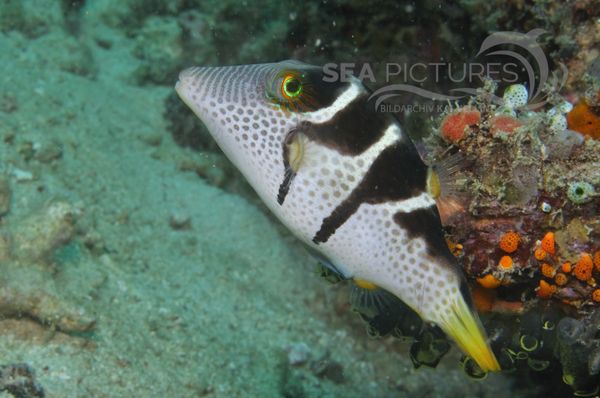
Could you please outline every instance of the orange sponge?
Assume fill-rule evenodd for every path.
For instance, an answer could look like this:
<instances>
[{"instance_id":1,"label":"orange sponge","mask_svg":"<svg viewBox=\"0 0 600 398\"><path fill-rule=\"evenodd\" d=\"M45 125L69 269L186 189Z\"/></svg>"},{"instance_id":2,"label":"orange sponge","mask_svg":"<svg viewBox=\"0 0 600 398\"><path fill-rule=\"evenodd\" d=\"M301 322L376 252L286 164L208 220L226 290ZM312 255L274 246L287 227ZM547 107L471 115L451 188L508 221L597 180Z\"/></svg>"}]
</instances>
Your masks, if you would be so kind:
<instances>
[{"instance_id":1,"label":"orange sponge","mask_svg":"<svg viewBox=\"0 0 600 398\"><path fill-rule=\"evenodd\" d=\"M579 260L576 265L575 270L574 268L574 273L577 278L582 281L587 281L591 279L592 275L593 265L593 261L591 255L587 253L582 253Z\"/></svg>"},{"instance_id":2,"label":"orange sponge","mask_svg":"<svg viewBox=\"0 0 600 398\"><path fill-rule=\"evenodd\" d=\"M541 247L548 253L552 255L556 255L555 244L555 236L553 232L548 232L543 238L541 242Z\"/></svg>"},{"instance_id":3,"label":"orange sponge","mask_svg":"<svg viewBox=\"0 0 600 398\"><path fill-rule=\"evenodd\" d=\"M488 274L483 277L479 278L477 278L477 282L483 287L490 289L494 289L500 286L501 282L500 280L495 277L491 274Z\"/></svg>"},{"instance_id":4,"label":"orange sponge","mask_svg":"<svg viewBox=\"0 0 600 398\"><path fill-rule=\"evenodd\" d=\"M508 253L512 253L516 251L520 242L520 238L519 234L513 231L509 231L504 233L500 239L499 246L504 252Z\"/></svg>"},{"instance_id":5,"label":"orange sponge","mask_svg":"<svg viewBox=\"0 0 600 398\"><path fill-rule=\"evenodd\" d=\"M600 109L589 106L585 100L580 100L567 115L568 128L595 139L600 139Z\"/></svg>"},{"instance_id":6,"label":"orange sponge","mask_svg":"<svg viewBox=\"0 0 600 398\"><path fill-rule=\"evenodd\" d=\"M545 299L549 299L556 291L556 286L550 284L543 280L540 280L538 289L537 290L537 295L541 298Z\"/></svg>"}]
</instances>

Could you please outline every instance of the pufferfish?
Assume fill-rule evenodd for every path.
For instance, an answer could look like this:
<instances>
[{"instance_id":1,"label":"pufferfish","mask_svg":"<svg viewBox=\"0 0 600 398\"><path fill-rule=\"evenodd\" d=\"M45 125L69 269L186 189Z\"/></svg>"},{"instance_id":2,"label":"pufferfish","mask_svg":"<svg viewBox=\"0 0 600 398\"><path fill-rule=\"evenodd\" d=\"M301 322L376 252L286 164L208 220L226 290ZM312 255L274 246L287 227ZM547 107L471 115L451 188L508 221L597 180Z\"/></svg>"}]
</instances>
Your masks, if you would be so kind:
<instances>
[{"instance_id":1,"label":"pufferfish","mask_svg":"<svg viewBox=\"0 0 600 398\"><path fill-rule=\"evenodd\" d=\"M424 164L411 140L393 115L377 111L369 100L370 92L357 78L329 81L322 68L294 61L276 63L217 67L192 67L181 72L175 88L181 98L203 122L222 150L241 172L271 211L335 273L367 289L382 289L398 297L424 319L437 325L485 371L500 371L500 366L486 338L486 334L474 309L466 280L456 259L449 250L445 241L435 199L436 172Z\"/></svg>"}]
</instances>

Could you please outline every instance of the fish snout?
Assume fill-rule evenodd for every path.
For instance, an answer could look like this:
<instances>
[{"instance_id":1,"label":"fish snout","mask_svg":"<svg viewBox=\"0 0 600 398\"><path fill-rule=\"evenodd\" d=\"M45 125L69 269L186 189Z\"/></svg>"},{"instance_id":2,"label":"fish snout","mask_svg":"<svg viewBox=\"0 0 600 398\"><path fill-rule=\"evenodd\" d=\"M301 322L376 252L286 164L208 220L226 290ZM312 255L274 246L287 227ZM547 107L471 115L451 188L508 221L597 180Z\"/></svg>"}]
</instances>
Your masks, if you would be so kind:
<instances>
[{"instance_id":1,"label":"fish snout","mask_svg":"<svg viewBox=\"0 0 600 398\"><path fill-rule=\"evenodd\" d=\"M197 98L194 92L198 92L201 85L201 80L202 70L207 68L194 67L190 67L180 72L175 88L176 91L183 100L190 105L188 101L190 101L193 97Z\"/></svg>"}]
</instances>

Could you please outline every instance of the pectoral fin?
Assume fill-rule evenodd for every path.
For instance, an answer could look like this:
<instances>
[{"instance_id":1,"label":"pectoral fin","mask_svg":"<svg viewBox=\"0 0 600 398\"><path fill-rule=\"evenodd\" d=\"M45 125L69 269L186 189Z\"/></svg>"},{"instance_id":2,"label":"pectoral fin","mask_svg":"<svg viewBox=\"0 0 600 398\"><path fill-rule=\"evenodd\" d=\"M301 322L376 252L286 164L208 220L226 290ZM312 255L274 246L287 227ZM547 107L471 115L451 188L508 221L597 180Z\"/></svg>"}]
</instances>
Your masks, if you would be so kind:
<instances>
[{"instance_id":1,"label":"pectoral fin","mask_svg":"<svg viewBox=\"0 0 600 398\"><path fill-rule=\"evenodd\" d=\"M307 139L299 130L292 130L287 136L283 143L283 153L284 177L279 188L277 200L280 205L282 205L288 193L293 180L296 174L301 167L304 159Z\"/></svg>"}]
</instances>

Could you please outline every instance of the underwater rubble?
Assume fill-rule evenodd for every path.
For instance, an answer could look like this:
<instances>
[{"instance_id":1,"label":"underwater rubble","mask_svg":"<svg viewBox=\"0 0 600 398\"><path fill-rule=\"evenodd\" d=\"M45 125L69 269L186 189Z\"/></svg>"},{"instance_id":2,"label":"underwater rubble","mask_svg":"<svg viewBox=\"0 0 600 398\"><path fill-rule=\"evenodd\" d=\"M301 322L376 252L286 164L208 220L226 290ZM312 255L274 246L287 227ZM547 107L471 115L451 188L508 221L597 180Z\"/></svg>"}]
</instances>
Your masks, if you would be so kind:
<instances>
[{"instance_id":1,"label":"underwater rubble","mask_svg":"<svg viewBox=\"0 0 600 398\"><path fill-rule=\"evenodd\" d=\"M90 331L94 326L94 319L87 315L84 310L77 307L60 298L56 293L52 282L54 271L53 255L73 239L75 234L75 219L80 210L66 202L57 201L32 212L25 218L16 223L11 223L11 217L5 217L10 209L11 193L9 181L5 179L0 184L0 203L4 204L4 216L0 215L2 226L0 230L0 319L6 330L10 324L5 321L12 319L26 318L34 321L45 327L66 333L78 333Z\"/></svg>"},{"instance_id":2,"label":"underwater rubble","mask_svg":"<svg viewBox=\"0 0 600 398\"><path fill-rule=\"evenodd\" d=\"M4 365L0 365L0 392L5 391L9 393L16 398L44 398L45 394L43 388L36 382L34 370L26 364L20 363L21 364Z\"/></svg>"}]
</instances>

